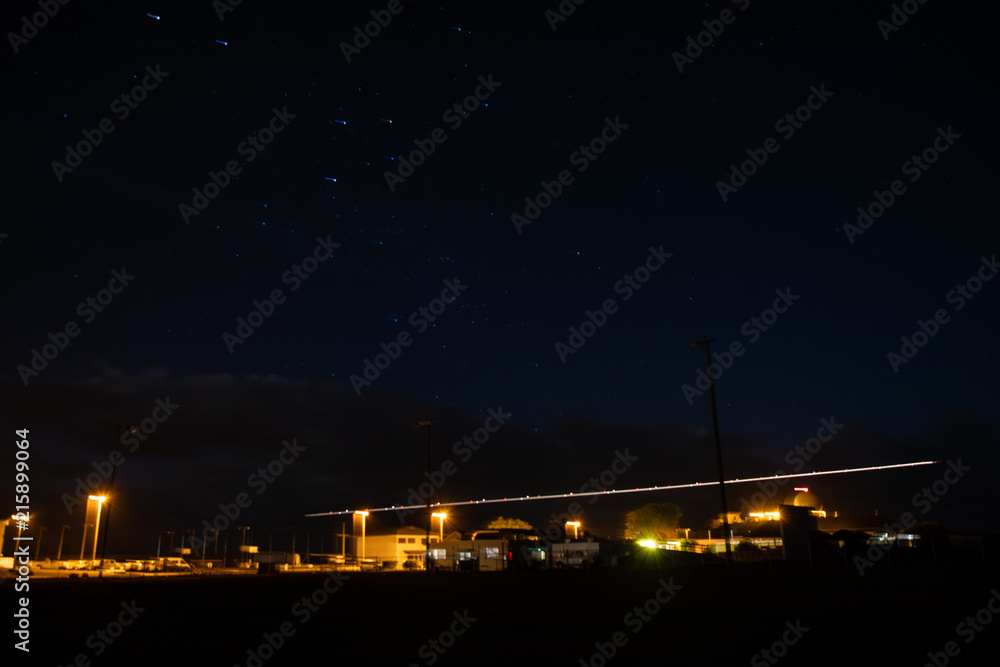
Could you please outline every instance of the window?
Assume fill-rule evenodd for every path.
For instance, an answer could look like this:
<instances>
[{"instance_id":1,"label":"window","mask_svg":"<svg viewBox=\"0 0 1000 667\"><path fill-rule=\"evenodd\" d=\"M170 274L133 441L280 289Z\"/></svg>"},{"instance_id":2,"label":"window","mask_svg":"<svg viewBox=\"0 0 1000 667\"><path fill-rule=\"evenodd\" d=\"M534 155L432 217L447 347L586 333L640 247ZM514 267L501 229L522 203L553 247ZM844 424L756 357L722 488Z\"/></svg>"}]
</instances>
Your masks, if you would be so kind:
<instances>
[{"instance_id":1,"label":"window","mask_svg":"<svg viewBox=\"0 0 1000 667\"><path fill-rule=\"evenodd\" d=\"M407 538L407 543L413 544L414 542L415 544L415 538Z\"/></svg>"},{"instance_id":2,"label":"window","mask_svg":"<svg viewBox=\"0 0 1000 667\"><path fill-rule=\"evenodd\" d=\"M398 538L398 543L401 544L405 544L406 542L406 538L401 538Z\"/></svg>"},{"instance_id":3,"label":"window","mask_svg":"<svg viewBox=\"0 0 1000 667\"><path fill-rule=\"evenodd\" d=\"M483 549L486 559L499 559L499 547L487 547Z\"/></svg>"}]
</instances>

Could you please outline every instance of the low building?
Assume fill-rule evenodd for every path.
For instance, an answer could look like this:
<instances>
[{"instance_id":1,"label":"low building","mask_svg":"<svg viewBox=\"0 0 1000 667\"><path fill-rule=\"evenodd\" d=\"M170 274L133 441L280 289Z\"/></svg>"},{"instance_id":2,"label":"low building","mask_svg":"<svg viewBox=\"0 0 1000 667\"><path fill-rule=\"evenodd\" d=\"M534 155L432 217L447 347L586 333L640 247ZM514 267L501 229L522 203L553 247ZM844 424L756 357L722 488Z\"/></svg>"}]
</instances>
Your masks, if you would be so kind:
<instances>
[{"instance_id":1,"label":"low building","mask_svg":"<svg viewBox=\"0 0 1000 667\"><path fill-rule=\"evenodd\" d=\"M355 558L374 562L379 569L423 569L427 543L427 529L414 526L401 526L394 529L380 530L355 539ZM431 535L432 544L437 541L437 535Z\"/></svg>"}]
</instances>

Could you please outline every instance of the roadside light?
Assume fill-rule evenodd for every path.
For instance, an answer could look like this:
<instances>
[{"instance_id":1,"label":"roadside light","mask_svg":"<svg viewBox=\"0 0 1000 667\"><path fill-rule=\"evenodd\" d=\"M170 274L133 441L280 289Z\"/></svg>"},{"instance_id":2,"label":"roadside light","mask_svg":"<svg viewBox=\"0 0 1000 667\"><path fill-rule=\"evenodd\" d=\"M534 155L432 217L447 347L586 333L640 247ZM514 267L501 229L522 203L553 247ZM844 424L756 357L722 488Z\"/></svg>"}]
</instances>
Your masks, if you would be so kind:
<instances>
[{"instance_id":1,"label":"roadside light","mask_svg":"<svg viewBox=\"0 0 1000 667\"><path fill-rule=\"evenodd\" d=\"M641 540L637 543L641 546L649 548L657 548L657 544L655 540L648 539L644 540Z\"/></svg>"},{"instance_id":2,"label":"roadside light","mask_svg":"<svg viewBox=\"0 0 1000 667\"><path fill-rule=\"evenodd\" d=\"M579 527L581 526L581 522L577 521L568 521L564 524L567 526L572 526L574 529L574 539L577 539L579 536Z\"/></svg>"},{"instance_id":3,"label":"roadside light","mask_svg":"<svg viewBox=\"0 0 1000 667\"><path fill-rule=\"evenodd\" d=\"M98 503L95 523L94 540L91 561L96 560L96 550L98 542L98 536L100 525L100 518L102 505L107 500L107 496L98 496L90 495L88 498Z\"/></svg>"},{"instance_id":4,"label":"roadside light","mask_svg":"<svg viewBox=\"0 0 1000 667\"><path fill-rule=\"evenodd\" d=\"M370 512L366 511L360 511L356 510L355 513L357 515L361 515L362 519L361 551L361 558L364 559L365 557L365 545L366 547L365 530L366 518Z\"/></svg>"},{"instance_id":5,"label":"roadside light","mask_svg":"<svg viewBox=\"0 0 1000 667\"><path fill-rule=\"evenodd\" d=\"M443 542L443 526L444 520L448 517L447 513L440 512L438 513L434 513L431 515L435 518L438 518L440 522L439 527L439 542Z\"/></svg>"}]
</instances>

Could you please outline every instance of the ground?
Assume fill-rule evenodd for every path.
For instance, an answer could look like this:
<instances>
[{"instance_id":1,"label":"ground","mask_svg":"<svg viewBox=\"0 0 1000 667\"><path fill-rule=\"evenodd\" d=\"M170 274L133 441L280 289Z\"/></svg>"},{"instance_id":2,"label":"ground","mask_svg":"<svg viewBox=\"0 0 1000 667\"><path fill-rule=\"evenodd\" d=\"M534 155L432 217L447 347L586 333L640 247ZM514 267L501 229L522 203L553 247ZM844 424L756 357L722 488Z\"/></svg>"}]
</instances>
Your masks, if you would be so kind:
<instances>
[{"instance_id":1,"label":"ground","mask_svg":"<svg viewBox=\"0 0 1000 667\"><path fill-rule=\"evenodd\" d=\"M938 664L989 665L1000 639L1000 619L977 630L958 624L986 607L1000 579L995 567L947 567L875 565L861 577L853 567L807 568L778 563L726 567L677 566L637 570L516 573L342 573L334 580L325 575L273 575L32 581L30 591L31 657L16 664L72 664L81 653L95 665L198 664L228 666L340 664L439 665L517 664L536 659L555 665L605 664L599 651L614 655L606 664L752 665L859 664L931 664L927 652L938 653ZM15 597L12 579L2 583L3 597ZM114 639L118 617L131 623ZM948 641L955 641L956 658L943 654ZM783 655L780 660L759 654L764 648ZM313 610L302 604L303 597L315 600ZM634 611L645 604L645 618ZM288 636L278 638L283 622ZM267 647L265 634L278 649Z\"/></svg>"}]
</instances>

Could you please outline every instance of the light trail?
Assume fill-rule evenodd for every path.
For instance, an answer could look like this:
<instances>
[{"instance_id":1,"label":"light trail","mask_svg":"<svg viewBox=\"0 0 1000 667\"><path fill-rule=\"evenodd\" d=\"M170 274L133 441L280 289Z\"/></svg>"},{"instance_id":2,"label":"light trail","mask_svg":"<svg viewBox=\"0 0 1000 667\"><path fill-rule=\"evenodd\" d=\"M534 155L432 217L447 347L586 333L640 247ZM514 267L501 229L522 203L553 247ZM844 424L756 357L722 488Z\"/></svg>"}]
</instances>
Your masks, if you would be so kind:
<instances>
[{"instance_id":1,"label":"light trail","mask_svg":"<svg viewBox=\"0 0 1000 667\"><path fill-rule=\"evenodd\" d=\"M430 503L431 507L447 507L542 500L560 499L601 495L648 492L713 486L718 485L719 481L709 481L671 485L644 487L630 489L597 491L527 496L448 502ZM880 470L886 470L936 464L941 461L922 461L916 462L815 472L733 479L724 481L726 485L771 480L842 474ZM415 509L426 509L427 503L417 505L395 506L372 509L364 508L368 512L376 512ZM336 516L356 513L354 509L310 514L304 515L308 517Z\"/></svg>"}]
</instances>

